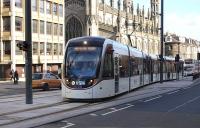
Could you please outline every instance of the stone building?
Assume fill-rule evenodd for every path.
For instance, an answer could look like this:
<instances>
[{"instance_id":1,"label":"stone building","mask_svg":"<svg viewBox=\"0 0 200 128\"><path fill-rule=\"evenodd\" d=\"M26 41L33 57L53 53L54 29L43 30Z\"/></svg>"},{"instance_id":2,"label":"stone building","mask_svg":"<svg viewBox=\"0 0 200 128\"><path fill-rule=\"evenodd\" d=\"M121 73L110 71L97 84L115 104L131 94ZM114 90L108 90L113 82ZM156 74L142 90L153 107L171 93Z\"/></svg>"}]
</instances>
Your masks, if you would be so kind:
<instances>
[{"instance_id":1,"label":"stone building","mask_svg":"<svg viewBox=\"0 0 200 128\"><path fill-rule=\"evenodd\" d=\"M159 7L160 5L159 0L149 0L150 4L150 9L146 10L145 11L144 7L140 7L139 3L134 3L134 0L65 0L65 37L66 41L74 37L85 36L101 36L119 41L119 42L130 45L139 49L149 54L160 54L160 50L159 21Z\"/></svg>"},{"instance_id":2,"label":"stone building","mask_svg":"<svg viewBox=\"0 0 200 128\"><path fill-rule=\"evenodd\" d=\"M189 59L197 60L197 53L199 53L200 51L200 42L196 40L189 38L179 36L175 34L173 34L167 33L165 36L165 54L166 56L170 56L175 57L177 53L178 55L179 53L180 58L184 60Z\"/></svg>"},{"instance_id":3,"label":"stone building","mask_svg":"<svg viewBox=\"0 0 200 128\"><path fill-rule=\"evenodd\" d=\"M32 65L33 72L40 72L50 70L53 72L57 72L58 68L61 67L62 59L63 61L64 41L64 0L31 0L32 4L32 55L33 53L32 60L33 64ZM17 46L17 43L25 40L25 0L1 0L0 3L0 36L1 36L0 41L0 79L9 79L9 73L11 69L17 70L19 74L20 79L23 79L25 74L25 52L20 50Z\"/></svg>"}]
</instances>

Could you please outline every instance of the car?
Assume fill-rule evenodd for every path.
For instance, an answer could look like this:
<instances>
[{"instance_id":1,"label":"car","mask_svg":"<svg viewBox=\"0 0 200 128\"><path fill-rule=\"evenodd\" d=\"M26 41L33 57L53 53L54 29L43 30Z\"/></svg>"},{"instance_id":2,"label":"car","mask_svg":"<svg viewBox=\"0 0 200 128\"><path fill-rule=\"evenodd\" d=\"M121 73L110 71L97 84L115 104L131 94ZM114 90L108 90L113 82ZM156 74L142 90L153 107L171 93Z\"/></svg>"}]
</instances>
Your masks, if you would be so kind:
<instances>
[{"instance_id":1,"label":"car","mask_svg":"<svg viewBox=\"0 0 200 128\"><path fill-rule=\"evenodd\" d=\"M45 90L45 91L50 89L51 88L60 88L61 90L61 79L56 75L52 73L48 73L49 72L45 73L33 73L32 76L32 88L35 89L41 89Z\"/></svg>"}]
</instances>

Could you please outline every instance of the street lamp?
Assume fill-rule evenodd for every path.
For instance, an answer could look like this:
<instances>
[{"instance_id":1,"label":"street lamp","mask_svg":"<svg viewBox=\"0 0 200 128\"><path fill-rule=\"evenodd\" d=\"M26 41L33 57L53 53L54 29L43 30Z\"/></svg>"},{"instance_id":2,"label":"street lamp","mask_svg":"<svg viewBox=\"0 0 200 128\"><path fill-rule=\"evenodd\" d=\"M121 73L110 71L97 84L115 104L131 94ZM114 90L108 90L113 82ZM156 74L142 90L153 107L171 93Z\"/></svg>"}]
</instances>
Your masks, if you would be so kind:
<instances>
[{"instance_id":1,"label":"street lamp","mask_svg":"<svg viewBox=\"0 0 200 128\"><path fill-rule=\"evenodd\" d=\"M164 82L163 81L163 60L164 62L163 57L163 49L164 37L164 33L163 35L164 31L164 0L161 0L161 13L160 14L161 18L161 22L160 31L161 29L160 35L161 47L160 51L161 49L160 54L160 83Z\"/></svg>"},{"instance_id":2,"label":"street lamp","mask_svg":"<svg viewBox=\"0 0 200 128\"><path fill-rule=\"evenodd\" d=\"M30 45L27 45L27 49L25 53L26 57L25 66L26 83L25 81L26 85L26 104L31 104L33 103L32 88L32 42L31 44L32 40L32 30L31 23L32 19L31 14L31 1L27 0L25 2L25 11L26 9L25 14L25 37L26 43Z\"/></svg>"},{"instance_id":3,"label":"street lamp","mask_svg":"<svg viewBox=\"0 0 200 128\"><path fill-rule=\"evenodd\" d=\"M178 52L175 57L176 69L176 77L178 81L179 79L179 66L180 54L179 56L180 52L179 54L180 50L179 51L180 48L179 47L180 43L178 41L177 45L178 43Z\"/></svg>"},{"instance_id":4,"label":"street lamp","mask_svg":"<svg viewBox=\"0 0 200 128\"><path fill-rule=\"evenodd\" d=\"M199 66L200 54L198 50L197 56L198 68L198 76L199 74Z\"/></svg>"},{"instance_id":5,"label":"street lamp","mask_svg":"<svg viewBox=\"0 0 200 128\"><path fill-rule=\"evenodd\" d=\"M198 77L199 75L199 62L200 58L199 47L199 42L196 42L196 46L197 48L196 49L197 53L197 57L198 69Z\"/></svg>"}]
</instances>

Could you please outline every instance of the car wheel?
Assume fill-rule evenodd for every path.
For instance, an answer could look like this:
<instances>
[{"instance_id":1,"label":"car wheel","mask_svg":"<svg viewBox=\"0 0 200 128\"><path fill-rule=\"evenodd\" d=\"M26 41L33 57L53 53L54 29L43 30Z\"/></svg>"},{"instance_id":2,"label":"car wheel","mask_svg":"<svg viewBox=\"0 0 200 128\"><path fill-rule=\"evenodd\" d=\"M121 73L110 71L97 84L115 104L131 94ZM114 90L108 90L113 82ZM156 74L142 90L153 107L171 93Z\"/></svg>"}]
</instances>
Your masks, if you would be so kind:
<instances>
[{"instance_id":1,"label":"car wheel","mask_svg":"<svg viewBox=\"0 0 200 128\"><path fill-rule=\"evenodd\" d=\"M49 86L46 82L44 85L43 83L43 89L44 91L48 91L49 90Z\"/></svg>"}]
</instances>

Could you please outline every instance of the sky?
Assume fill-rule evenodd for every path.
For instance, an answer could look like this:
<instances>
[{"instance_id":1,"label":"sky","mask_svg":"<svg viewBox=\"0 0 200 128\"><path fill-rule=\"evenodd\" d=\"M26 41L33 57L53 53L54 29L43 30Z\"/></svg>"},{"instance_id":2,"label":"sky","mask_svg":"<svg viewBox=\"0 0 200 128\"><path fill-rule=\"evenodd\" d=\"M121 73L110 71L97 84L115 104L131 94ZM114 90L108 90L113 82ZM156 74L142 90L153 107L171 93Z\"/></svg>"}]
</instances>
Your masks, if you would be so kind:
<instances>
[{"instance_id":1,"label":"sky","mask_svg":"<svg viewBox=\"0 0 200 128\"><path fill-rule=\"evenodd\" d=\"M200 6L200 0L164 0L164 31L167 32L174 33L180 36L181 36L194 39L200 41L200 9L199 4ZM150 0L133 0L134 2L134 4L139 3L140 7L141 9L143 5L145 6L145 10L150 7Z\"/></svg>"}]
</instances>

